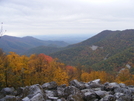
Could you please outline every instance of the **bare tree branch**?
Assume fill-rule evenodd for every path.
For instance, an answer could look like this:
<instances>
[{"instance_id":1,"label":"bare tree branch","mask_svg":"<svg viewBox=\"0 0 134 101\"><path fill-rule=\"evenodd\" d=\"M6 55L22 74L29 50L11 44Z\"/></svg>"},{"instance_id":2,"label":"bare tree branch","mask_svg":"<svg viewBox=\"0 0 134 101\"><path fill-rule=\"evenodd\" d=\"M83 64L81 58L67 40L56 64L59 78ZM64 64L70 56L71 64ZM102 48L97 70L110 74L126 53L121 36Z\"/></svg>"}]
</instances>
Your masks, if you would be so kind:
<instances>
[{"instance_id":1,"label":"bare tree branch","mask_svg":"<svg viewBox=\"0 0 134 101\"><path fill-rule=\"evenodd\" d=\"M3 31L3 22L1 22L1 26L0 33L0 39L2 36L6 31L7 30Z\"/></svg>"}]
</instances>

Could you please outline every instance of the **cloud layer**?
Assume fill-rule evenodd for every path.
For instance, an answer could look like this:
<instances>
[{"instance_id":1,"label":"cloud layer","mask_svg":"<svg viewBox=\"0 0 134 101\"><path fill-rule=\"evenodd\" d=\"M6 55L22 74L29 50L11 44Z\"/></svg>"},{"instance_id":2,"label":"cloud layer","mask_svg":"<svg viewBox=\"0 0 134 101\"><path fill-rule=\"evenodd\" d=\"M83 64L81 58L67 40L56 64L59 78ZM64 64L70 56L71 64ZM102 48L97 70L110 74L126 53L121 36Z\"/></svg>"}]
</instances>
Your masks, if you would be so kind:
<instances>
[{"instance_id":1,"label":"cloud layer","mask_svg":"<svg viewBox=\"0 0 134 101\"><path fill-rule=\"evenodd\" d=\"M134 1L132 0L0 0L0 10L1 14L0 19L1 22L4 22L4 28L8 31L7 34L21 36L29 35L54 34L96 34L101 31L107 29L112 30L116 30L133 29L134 15L134 5L133 7Z\"/></svg>"}]
</instances>

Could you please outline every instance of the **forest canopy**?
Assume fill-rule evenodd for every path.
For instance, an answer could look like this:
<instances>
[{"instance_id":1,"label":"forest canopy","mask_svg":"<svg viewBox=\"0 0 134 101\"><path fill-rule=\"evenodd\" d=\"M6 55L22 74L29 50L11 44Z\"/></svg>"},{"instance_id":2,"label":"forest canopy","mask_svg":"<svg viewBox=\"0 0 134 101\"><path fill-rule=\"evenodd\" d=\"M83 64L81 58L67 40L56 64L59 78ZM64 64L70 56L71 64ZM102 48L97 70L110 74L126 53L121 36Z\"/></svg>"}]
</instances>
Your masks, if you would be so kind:
<instances>
[{"instance_id":1,"label":"forest canopy","mask_svg":"<svg viewBox=\"0 0 134 101\"><path fill-rule=\"evenodd\" d=\"M58 62L58 59L54 59L51 57L41 53L42 54L33 54L28 57L28 56L23 55L19 55L13 52L10 52L7 56L0 48L0 88L5 87L9 87L11 86L15 87L26 86L34 84L42 84L46 82L50 82L53 81L57 82L58 85L64 84L68 85L70 81L76 79L79 81L88 82L95 79L101 79L102 83L107 82L111 82L115 81L119 83L134 84L134 75L132 75L129 71L129 69L125 69L121 71L120 72L117 76L117 74L115 75L107 73L104 71L100 71L86 70L85 71L83 66L76 66L76 67L65 65L64 63Z\"/></svg>"}]
</instances>

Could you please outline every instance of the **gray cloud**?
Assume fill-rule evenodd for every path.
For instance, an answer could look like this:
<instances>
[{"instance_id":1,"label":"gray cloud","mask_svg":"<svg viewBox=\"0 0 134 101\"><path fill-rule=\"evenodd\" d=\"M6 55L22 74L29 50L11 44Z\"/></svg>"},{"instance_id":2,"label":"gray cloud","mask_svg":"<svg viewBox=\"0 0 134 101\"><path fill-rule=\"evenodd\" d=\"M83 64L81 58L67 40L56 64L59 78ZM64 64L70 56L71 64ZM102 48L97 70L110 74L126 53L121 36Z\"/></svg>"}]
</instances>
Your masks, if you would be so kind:
<instances>
[{"instance_id":1,"label":"gray cloud","mask_svg":"<svg viewBox=\"0 0 134 101\"><path fill-rule=\"evenodd\" d=\"M7 34L21 36L39 34L75 34L79 33L86 34L84 33L91 34L95 34L101 31L106 29L117 30L131 29L133 28L134 16L134 6L133 8L134 1L132 0L0 0L0 10L1 14L0 19L1 22L4 22L4 28L8 30Z\"/></svg>"}]
</instances>

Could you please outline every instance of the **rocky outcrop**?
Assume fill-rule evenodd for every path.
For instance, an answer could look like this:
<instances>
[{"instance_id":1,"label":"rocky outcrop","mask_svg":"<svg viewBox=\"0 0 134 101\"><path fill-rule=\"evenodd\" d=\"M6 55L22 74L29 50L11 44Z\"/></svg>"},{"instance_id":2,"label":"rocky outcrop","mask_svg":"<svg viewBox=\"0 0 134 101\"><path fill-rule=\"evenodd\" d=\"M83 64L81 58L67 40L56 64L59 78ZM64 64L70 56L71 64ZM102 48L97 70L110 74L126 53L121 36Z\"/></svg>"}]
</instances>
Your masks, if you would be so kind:
<instances>
[{"instance_id":1,"label":"rocky outcrop","mask_svg":"<svg viewBox=\"0 0 134 101\"><path fill-rule=\"evenodd\" d=\"M87 83L80 82L76 80L71 81L69 85L70 86L62 85L58 86L56 82L52 81L54 82L45 83L42 85L37 84L29 86L23 87L19 87L19 88L15 90L13 87L9 88L10 87L3 88L0 92L0 101L134 101L134 86L127 86L124 84L119 84L115 82L111 83L106 82L108 83L102 84L100 83L100 79L96 79L98 80L94 80Z\"/></svg>"}]
</instances>

